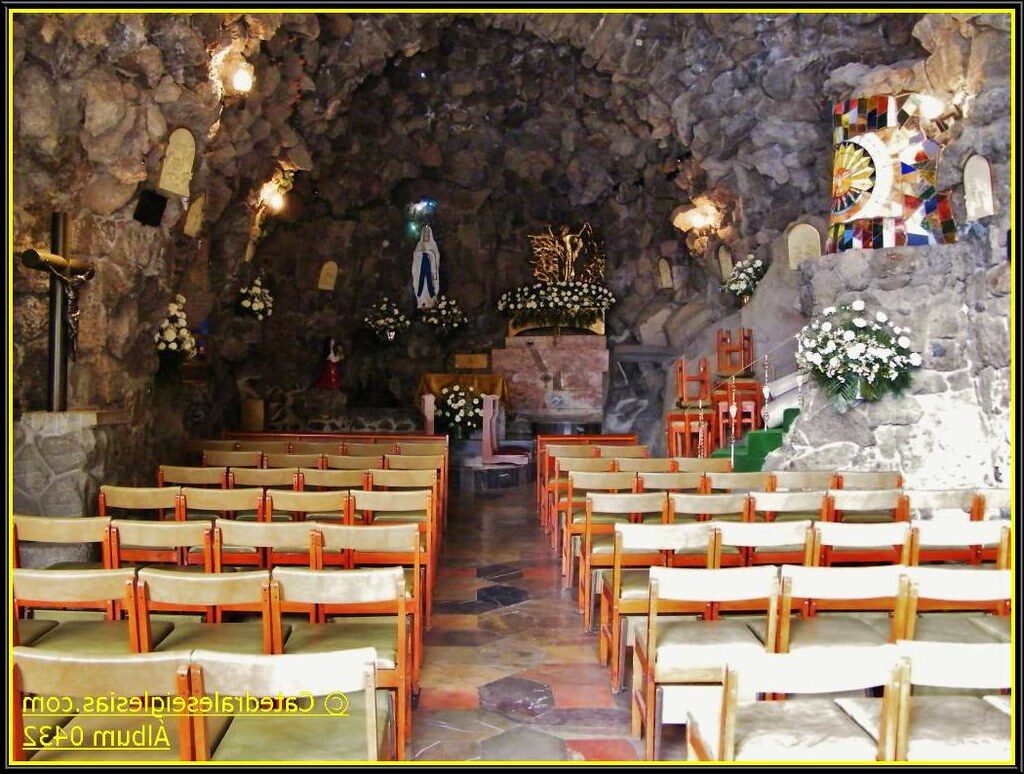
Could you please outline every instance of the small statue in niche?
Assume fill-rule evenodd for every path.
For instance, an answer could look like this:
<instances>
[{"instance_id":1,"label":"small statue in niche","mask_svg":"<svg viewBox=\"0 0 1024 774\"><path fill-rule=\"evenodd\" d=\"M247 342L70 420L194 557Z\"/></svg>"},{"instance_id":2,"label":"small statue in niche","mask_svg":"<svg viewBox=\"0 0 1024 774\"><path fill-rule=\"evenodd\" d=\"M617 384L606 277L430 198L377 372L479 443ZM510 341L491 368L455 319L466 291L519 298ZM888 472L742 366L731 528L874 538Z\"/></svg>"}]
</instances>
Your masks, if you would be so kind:
<instances>
[{"instance_id":1,"label":"small statue in niche","mask_svg":"<svg viewBox=\"0 0 1024 774\"><path fill-rule=\"evenodd\" d=\"M315 386L321 389L336 391L341 390L340 363L343 358L341 347L336 342L333 337L329 337L326 342L323 368Z\"/></svg>"}]
</instances>

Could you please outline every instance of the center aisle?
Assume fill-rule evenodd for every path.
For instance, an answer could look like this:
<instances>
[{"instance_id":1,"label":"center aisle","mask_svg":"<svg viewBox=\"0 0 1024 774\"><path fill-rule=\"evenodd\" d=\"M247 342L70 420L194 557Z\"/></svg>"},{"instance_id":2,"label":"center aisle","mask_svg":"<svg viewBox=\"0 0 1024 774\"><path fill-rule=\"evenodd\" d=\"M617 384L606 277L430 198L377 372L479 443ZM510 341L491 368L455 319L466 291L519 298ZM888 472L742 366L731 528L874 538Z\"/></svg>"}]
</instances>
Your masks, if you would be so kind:
<instances>
[{"instance_id":1,"label":"center aisle","mask_svg":"<svg viewBox=\"0 0 1024 774\"><path fill-rule=\"evenodd\" d=\"M628 693L611 694L608 669L597 662L596 635L585 634L575 607L575 590L562 589L556 554L548 548L535 514L533 484L461 501L453 496L435 598L432 630L426 633L419 705L413 716L412 758L425 760L633 760L642 755L642 745L630 739Z\"/></svg>"}]
</instances>

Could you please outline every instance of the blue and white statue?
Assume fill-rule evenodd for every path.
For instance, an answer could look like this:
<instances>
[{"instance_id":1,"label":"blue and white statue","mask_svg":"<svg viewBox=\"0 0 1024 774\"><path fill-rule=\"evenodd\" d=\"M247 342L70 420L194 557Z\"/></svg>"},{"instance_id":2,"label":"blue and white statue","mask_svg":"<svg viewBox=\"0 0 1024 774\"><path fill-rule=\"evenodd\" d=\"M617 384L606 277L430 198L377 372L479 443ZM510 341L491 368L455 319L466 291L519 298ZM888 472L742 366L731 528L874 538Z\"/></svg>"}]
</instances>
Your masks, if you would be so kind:
<instances>
[{"instance_id":1,"label":"blue and white statue","mask_svg":"<svg viewBox=\"0 0 1024 774\"><path fill-rule=\"evenodd\" d=\"M433 307L440 293L439 272L440 255L429 226L424 224L420 239L415 248L412 266L413 287L417 308L424 309Z\"/></svg>"}]
</instances>

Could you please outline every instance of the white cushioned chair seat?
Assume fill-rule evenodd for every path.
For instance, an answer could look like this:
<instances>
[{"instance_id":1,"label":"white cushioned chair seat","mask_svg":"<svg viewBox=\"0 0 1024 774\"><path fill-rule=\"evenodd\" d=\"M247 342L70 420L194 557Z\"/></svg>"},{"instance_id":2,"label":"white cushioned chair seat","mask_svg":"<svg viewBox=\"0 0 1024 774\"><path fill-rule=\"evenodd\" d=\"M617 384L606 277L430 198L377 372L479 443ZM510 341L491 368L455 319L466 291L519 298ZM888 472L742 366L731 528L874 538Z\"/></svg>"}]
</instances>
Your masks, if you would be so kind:
<instances>
[{"instance_id":1,"label":"white cushioned chair seat","mask_svg":"<svg viewBox=\"0 0 1024 774\"><path fill-rule=\"evenodd\" d=\"M601 524L629 523L629 514L624 514L593 513L591 516L592 523ZM574 512L572 520L574 524L583 524L586 520L585 512Z\"/></svg>"},{"instance_id":2,"label":"white cushioned chair seat","mask_svg":"<svg viewBox=\"0 0 1024 774\"><path fill-rule=\"evenodd\" d=\"M609 555L614 555L614 536L611 534L592 535L592 554ZM624 549L622 554L654 554L658 551L639 549Z\"/></svg>"},{"instance_id":3,"label":"white cushioned chair seat","mask_svg":"<svg viewBox=\"0 0 1024 774\"><path fill-rule=\"evenodd\" d=\"M175 622L173 629L160 643L156 650L167 651L198 649L222 652L259 655L263 653L262 621L245 622L214 623L196 622ZM283 637L288 638L289 625L282 625Z\"/></svg>"},{"instance_id":4,"label":"white cushioned chair seat","mask_svg":"<svg viewBox=\"0 0 1024 774\"><path fill-rule=\"evenodd\" d=\"M966 696L912 696L909 721L908 759L912 761L940 761L951 760L974 761L1008 761L1011 755L1010 734L1010 717L984 699Z\"/></svg>"},{"instance_id":5,"label":"white cushioned chair seat","mask_svg":"<svg viewBox=\"0 0 1024 774\"><path fill-rule=\"evenodd\" d=\"M649 571L645 569L623 569L620 590L620 599L633 600L643 600L649 598ZM613 570L602 570L599 575L600 581L603 587L610 590L613 585Z\"/></svg>"},{"instance_id":6,"label":"white cushioned chair seat","mask_svg":"<svg viewBox=\"0 0 1024 774\"><path fill-rule=\"evenodd\" d=\"M842 512L840 520L845 523L886 523L895 521L891 510L885 510L883 511L856 511Z\"/></svg>"},{"instance_id":7,"label":"white cushioned chair seat","mask_svg":"<svg viewBox=\"0 0 1024 774\"><path fill-rule=\"evenodd\" d=\"M374 647L377 653L377 667L383 669L395 669L397 626L394 618L386 616L360 618L335 618L324 624L296 623L285 646L285 653L312 653L368 647Z\"/></svg>"},{"instance_id":8,"label":"white cushioned chair seat","mask_svg":"<svg viewBox=\"0 0 1024 774\"><path fill-rule=\"evenodd\" d=\"M423 511L390 511L386 512L373 513L373 523L425 523L427 520L427 514ZM332 518L341 518L339 515ZM317 514L318 519L321 516Z\"/></svg>"},{"instance_id":9,"label":"white cushioned chair seat","mask_svg":"<svg viewBox=\"0 0 1024 774\"><path fill-rule=\"evenodd\" d=\"M786 761L809 760L836 761L874 761L877 757L877 742L829 699L790 699L785 701L757 702L740 705L737 712L735 736L735 759L753 761Z\"/></svg>"},{"instance_id":10,"label":"white cushioned chair seat","mask_svg":"<svg viewBox=\"0 0 1024 774\"><path fill-rule=\"evenodd\" d=\"M855 645L882 645L888 641L888 636L856 614L838 613L820 613L808 618L793 616L790 623L789 648L791 652L805 648L846 646Z\"/></svg>"},{"instance_id":11,"label":"white cushioned chair seat","mask_svg":"<svg viewBox=\"0 0 1024 774\"><path fill-rule=\"evenodd\" d=\"M128 621L103 621L66 621L42 635L31 645L36 648L80 655L111 655L131 653L129 625ZM169 622L153 621L151 627L153 642L160 641L174 627Z\"/></svg>"},{"instance_id":12,"label":"white cushioned chair seat","mask_svg":"<svg viewBox=\"0 0 1024 774\"><path fill-rule=\"evenodd\" d=\"M913 639L920 641L931 641L955 643L964 643L1009 642L1009 629L1005 630L1005 638L996 628L988 629L975 622L976 615L952 612L920 613L916 619Z\"/></svg>"},{"instance_id":13,"label":"white cushioned chair seat","mask_svg":"<svg viewBox=\"0 0 1024 774\"><path fill-rule=\"evenodd\" d=\"M50 630L58 626L58 622L51 620L30 618L28 619L16 619L18 642L23 646L27 646L31 644Z\"/></svg>"},{"instance_id":14,"label":"white cushioned chair seat","mask_svg":"<svg viewBox=\"0 0 1024 774\"><path fill-rule=\"evenodd\" d=\"M726 665L732 656L764 651L764 645L751 631L746 620L726 620L705 621L693 619L682 619L672 620L659 617L657 635L658 642L655 666L655 678L659 681L683 681L695 679L694 673L705 674L709 666ZM702 658L699 663L691 661L692 651L681 661L679 657L679 648L692 644L721 646L715 650L711 661ZM646 647L647 630L636 631L636 638L642 647Z\"/></svg>"},{"instance_id":15,"label":"white cushioned chair seat","mask_svg":"<svg viewBox=\"0 0 1024 774\"><path fill-rule=\"evenodd\" d=\"M322 698L318 697L314 708L309 716L290 714L276 714L268 716L235 716L212 753L212 760L237 761L278 760L282 761L311 760L351 761L367 759L365 701L363 692L346 693L349 703L346 716L332 716L325 711ZM391 722L391 700L389 690L376 691L378 746L383 745Z\"/></svg>"}]
</instances>

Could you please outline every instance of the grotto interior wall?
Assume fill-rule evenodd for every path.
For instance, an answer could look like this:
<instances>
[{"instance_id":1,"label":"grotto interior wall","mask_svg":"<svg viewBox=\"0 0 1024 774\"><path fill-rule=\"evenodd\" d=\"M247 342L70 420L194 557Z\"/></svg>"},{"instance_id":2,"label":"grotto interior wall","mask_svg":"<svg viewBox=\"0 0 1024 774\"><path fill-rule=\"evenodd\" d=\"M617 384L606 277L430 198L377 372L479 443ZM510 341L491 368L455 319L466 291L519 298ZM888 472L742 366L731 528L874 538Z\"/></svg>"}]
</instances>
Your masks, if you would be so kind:
<instances>
[{"instance_id":1,"label":"grotto interior wall","mask_svg":"<svg viewBox=\"0 0 1024 774\"><path fill-rule=\"evenodd\" d=\"M323 335L337 330L349 349L344 377L356 400L404 401L418 373L442 365L449 351L499 344L501 322L490 311L495 297L529 272L524 235L551 218L594 219L607 241L609 284L620 298L609 319L612 348L637 343L663 354L613 369L605 429L637 431L658 449L671 354L706 354L709 331L739 322L785 338L806 316L845 292L887 288L893 281L873 265L847 287L846 258L823 258L794 273L780 264L779 238L794 220L825 214L829 195L829 100L866 89L935 87L958 67L979 97L964 127L974 126L975 140L957 145L1006 153L998 118L1007 109L1000 62L985 65L984 46L1006 46L1002 18L958 13L921 18L912 14L464 14L230 14L26 14L15 17L15 248L45 244L46 219L54 207L73 212L73 252L97 261L98 276L83 294L82 353L72 372L72 404L126 407L132 420L114 445L124 453L112 476L124 483L147 481L157 459L170 460L184 433L211 434L237 422L238 397L273 385L285 387L313 379ZM437 229L448 283L473 319L464 337L442 347L419 333L379 364L357 330L364 304L385 291L397 299L406 283L412 243L404 233L403 207L426 194L438 199ZM971 238L936 255L962 255L960 285L942 291L981 304L977 339L995 354L967 372L990 367L992 379L968 378L977 409L1000 426L1008 361L998 353L1009 312L998 279L999 240L986 248ZM158 383L151 334L175 292L187 294L190 322L209 321L214 369L208 384L186 387ZM155 185L168 131L188 127L198 141L192 198L205 194L204 226L196 239L181 234L187 200L171 198L160 228L145 227L131 219L138 191ZM45 394L45 297L39 277L15 270L15 412L38 408ZM722 244L738 257L751 252L774 260L771 287L742 312L718 291L717 249ZM254 194L276 168L297 172L286 214L273 220L251 266L241 260L253 218ZM209 71L211 53L230 45L256 67L256 88L244 99L224 98ZM723 203L725 221L708 239L683 238L667 224L671 210L703 194ZM261 267L279 300L275 316L260 328L233 315L238 286ZM810 405L787 464L813 464L805 449L818 441ZM334 296L312 292L316 267L329 256L342 268ZM891 454L834 454L836 463L885 464ZM673 287L660 287L657 261L664 256L673 264ZM941 393L959 387L925 374L919 382ZM861 439L859 428L820 422L827 431ZM948 348L937 324L920 345ZM385 367L394 378L377 391Z\"/></svg>"}]
</instances>

